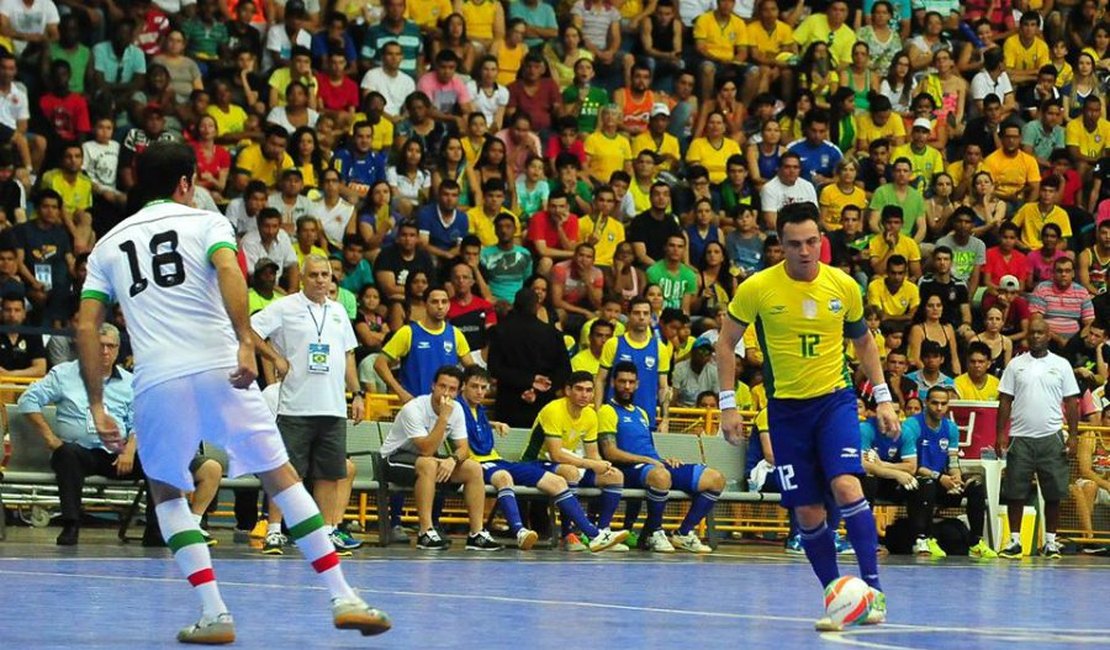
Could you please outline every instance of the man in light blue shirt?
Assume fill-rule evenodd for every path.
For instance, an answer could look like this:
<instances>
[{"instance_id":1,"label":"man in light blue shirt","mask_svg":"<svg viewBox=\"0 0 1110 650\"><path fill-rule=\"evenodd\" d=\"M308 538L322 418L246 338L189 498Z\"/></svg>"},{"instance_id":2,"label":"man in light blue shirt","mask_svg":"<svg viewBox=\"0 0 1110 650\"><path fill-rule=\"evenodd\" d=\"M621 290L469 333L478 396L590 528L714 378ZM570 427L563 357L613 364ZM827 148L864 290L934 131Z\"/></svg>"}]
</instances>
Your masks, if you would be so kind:
<instances>
[{"instance_id":1,"label":"man in light blue shirt","mask_svg":"<svg viewBox=\"0 0 1110 650\"><path fill-rule=\"evenodd\" d=\"M119 423L126 438L126 446L119 455L106 449L88 417L89 404L77 361L66 362L56 366L44 377L27 388L18 401L19 410L41 436L52 453L51 464L57 478L63 528L56 541L58 545L77 545L81 512L81 496L86 476L92 475L131 480L142 480L144 476L136 455L136 439L134 430L132 374L115 365L119 350L120 336L117 327L106 323L100 329L102 371L105 377L104 400L109 414ZM218 489L222 468L213 460L198 459L191 468L198 483L192 508L198 521ZM50 404L56 406L56 416L52 427L41 411Z\"/></svg>"},{"instance_id":2,"label":"man in light blue shirt","mask_svg":"<svg viewBox=\"0 0 1110 650\"><path fill-rule=\"evenodd\" d=\"M541 46L547 40L558 38L558 25L555 12L550 3L539 0L514 0L509 6L509 19L520 18L526 21L526 35L524 42L529 49Z\"/></svg>"}]
</instances>

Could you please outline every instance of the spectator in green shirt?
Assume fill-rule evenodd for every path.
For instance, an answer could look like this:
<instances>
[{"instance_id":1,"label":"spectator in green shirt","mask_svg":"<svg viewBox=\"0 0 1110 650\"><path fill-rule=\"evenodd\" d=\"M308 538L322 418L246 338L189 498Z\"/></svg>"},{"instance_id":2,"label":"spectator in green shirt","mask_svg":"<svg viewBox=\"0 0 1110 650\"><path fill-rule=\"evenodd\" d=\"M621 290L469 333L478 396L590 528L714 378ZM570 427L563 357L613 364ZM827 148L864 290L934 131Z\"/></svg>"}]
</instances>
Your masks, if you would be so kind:
<instances>
[{"instance_id":1,"label":"spectator in green shirt","mask_svg":"<svg viewBox=\"0 0 1110 650\"><path fill-rule=\"evenodd\" d=\"M217 7L216 0L199 0L195 17L183 23L181 30L187 39L187 55L201 63L216 61L227 58L228 50L229 34L225 23L217 19L216 12Z\"/></svg>"},{"instance_id":2,"label":"spectator in green shirt","mask_svg":"<svg viewBox=\"0 0 1110 650\"><path fill-rule=\"evenodd\" d=\"M671 235L667 238L663 259L650 266L646 272L648 282L659 286L663 292L664 307L680 309L686 313L690 312L692 300L697 290L697 274L691 267L683 263L686 245L685 239L680 235Z\"/></svg>"},{"instance_id":3,"label":"spectator in green shirt","mask_svg":"<svg viewBox=\"0 0 1110 650\"><path fill-rule=\"evenodd\" d=\"M344 236L342 251L339 257L342 267L343 274L339 286L357 296L365 285L374 284L373 271L370 262L364 258L365 244L361 236L356 233L351 233Z\"/></svg>"}]
</instances>

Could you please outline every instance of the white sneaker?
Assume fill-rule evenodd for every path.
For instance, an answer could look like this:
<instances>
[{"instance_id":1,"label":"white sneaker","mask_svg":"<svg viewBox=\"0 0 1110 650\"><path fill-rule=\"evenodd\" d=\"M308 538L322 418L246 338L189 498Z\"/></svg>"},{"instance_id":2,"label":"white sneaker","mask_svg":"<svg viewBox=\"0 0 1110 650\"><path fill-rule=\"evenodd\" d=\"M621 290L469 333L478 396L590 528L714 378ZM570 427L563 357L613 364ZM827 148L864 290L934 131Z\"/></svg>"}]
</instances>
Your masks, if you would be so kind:
<instances>
[{"instance_id":1,"label":"white sneaker","mask_svg":"<svg viewBox=\"0 0 1110 650\"><path fill-rule=\"evenodd\" d=\"M600 530L598 536L590 541L589 546L590 551L595 552L600 552L610 549L623 542L629 536L629 531L623 530L615 532L608 528Z\"/></svg>"},{"instance_id":2,"label":"white sneaker","mask_svg":"<svg viewBox=\"0 0 1110 650\"><path fill-rule=\"evenodd\" d=\"M928 542L926 538L920 537L915 540L912 552L917 555L931 555L928 545Z\"/></svg>"},{"instance_id":3,"label":"white sneaker","mask_svg":"<svg viewBox=\"0 0 1110 650\"><path fill-rule=\"evenodd\" d=\"M631 550L629 546L623 543L618 543L608 548L609 552L628 552Z\"/></svg>"},{"instance_id":4,"label":"white sneaker","mask_svg":"<svg viewBox=\"0 0 1110 650\"><path fill-rule=\"evenodd\" d=\"M678 550L699 554L708 554L713 552L712 548L702 543L695 533L692 531L685 535L681 535L676 532L672 535L670 540L674 548Z\"/></svg>"},{"instance_id":5,"label":"white sneaker","mask_svg":"<svg viewBox=\"0 0 1110 650\"><path fill-rule=\"evenodd\" d=\"M212 645L222 645L234 643L236 637L234 622L230 613L222 613L211 619L203 618L195 624L182 629L178 632L177 639L180 643L187 644Z\"/></svg>"},{"instance_id":6,"label":"white sneaker","mask_svg":"<svg viewBox=\"0 0 1110 650\"><path fill-rule=\"evenodd\" d=\"M526 551L531 549L538 539L538 533L526 528L521 528L516 535L518 548Z\"/></svg>"},{"instance_id":7,"label":"white sneaker","mask_svg":"<svg viewBox=\"0 0 1110 650\"><path fill-rule=\"evenodd\" d=\"M668 539L666 533L661 529L656 529L651 535L647 541L646 546L649 551L660 553L674 553L675 549Z\"/></svg>"}]
</instances>

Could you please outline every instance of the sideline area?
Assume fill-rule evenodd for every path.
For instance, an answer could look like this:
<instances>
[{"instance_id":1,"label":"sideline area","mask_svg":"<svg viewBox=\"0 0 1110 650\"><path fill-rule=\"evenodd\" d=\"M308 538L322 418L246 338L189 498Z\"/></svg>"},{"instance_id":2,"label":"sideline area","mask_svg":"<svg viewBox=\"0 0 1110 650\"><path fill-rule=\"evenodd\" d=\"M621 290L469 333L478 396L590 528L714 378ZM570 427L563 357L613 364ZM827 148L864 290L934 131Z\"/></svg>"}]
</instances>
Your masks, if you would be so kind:
<instances>
[{"instance_id":1,"label":"sideline area","mask_svg":"<svg viewBox=\"0 0 1110 650\"><path fill-rule=\"evenodd\" d=\"M1020 650L1110 647L1110 626L1103 626L1101 601L1110 568L1103 560L1079 556L1051 562L1028 558L1018 563L951 559L939 563L907 557L883 559L883 581L891 602L890 624L874 628L855 628L845 633L817 635L811 625L821 609L804 558L785 557L776 546L728 545L709 557L640 554L589 556L552 551L479 555L450 551L433 557L404 548L366 548L344 563L345 572L369 602L389 607L395 623L393 632L358 647L551 648L561 647L836 648L1001 648ZM0 546L0 575L8 619L3 646L13 648L148 648L174 645L169 632L192 617L194 605L164 551L117 544L110 531L92 531L77 552L52 546L50 530L14 527L8 542ZM281 559L260 558L218 530L221 544L213 549L215 567L240 632L237 648L350 648L352 639L329 628L325 595L294 552Z\"/></svg>"}]
</instances>

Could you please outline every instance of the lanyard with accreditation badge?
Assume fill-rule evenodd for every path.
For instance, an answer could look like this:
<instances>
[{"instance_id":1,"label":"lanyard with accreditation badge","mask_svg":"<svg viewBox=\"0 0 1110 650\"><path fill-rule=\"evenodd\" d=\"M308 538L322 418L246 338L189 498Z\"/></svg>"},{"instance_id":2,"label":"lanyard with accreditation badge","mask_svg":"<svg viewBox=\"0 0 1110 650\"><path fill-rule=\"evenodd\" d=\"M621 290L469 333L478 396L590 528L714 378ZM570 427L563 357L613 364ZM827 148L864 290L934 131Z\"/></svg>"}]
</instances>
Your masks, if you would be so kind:
<instances>
[{"instance_id":1,"label":"lanyard with accreditation badge","mask_svg":"<svg viewBox=\"0 0 1110 650\"><path fill-rule=\"evenodd\" d=\"M322 332L326 322L328 306L325 301L322 318L319 322L311 310L311 302L307 307L308 311L316 329L317 337L317 342L308 344L308 369L309 373L320 374L325 374L329 372L329 363L330 345L322 342Z\"/></svg>"}]
</instances>

